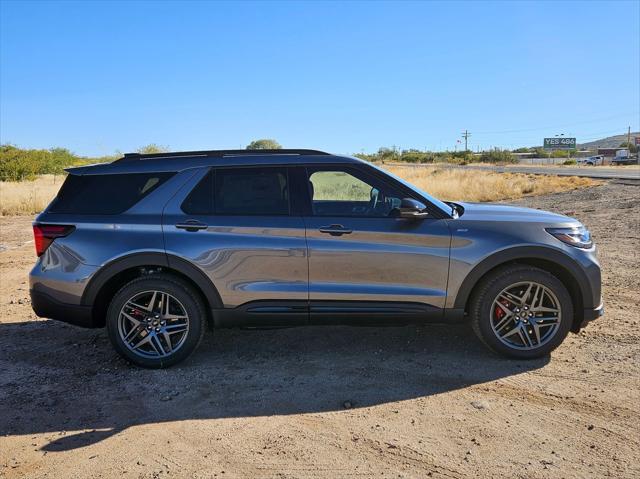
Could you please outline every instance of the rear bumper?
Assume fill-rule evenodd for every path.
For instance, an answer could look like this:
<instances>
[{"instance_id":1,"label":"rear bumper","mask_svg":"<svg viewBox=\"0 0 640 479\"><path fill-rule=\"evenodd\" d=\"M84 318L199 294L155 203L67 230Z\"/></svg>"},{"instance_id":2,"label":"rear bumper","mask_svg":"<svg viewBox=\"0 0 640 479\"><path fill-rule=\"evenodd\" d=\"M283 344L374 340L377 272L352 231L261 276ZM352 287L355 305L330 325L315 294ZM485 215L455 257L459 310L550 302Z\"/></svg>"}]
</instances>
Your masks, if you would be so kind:
<instances>
[{"instance_id":1,"label":"rear bumper","mask_svg":"<svg viewBox=\"0 0 640 479\"><path fill-rule=\"evenodd\" d=\"M37 316L56 320L87 328L92 328L96 327L93 321L91 307L89 306L64 303L58 301L49 295L32 289L30 292L32 308Z\"/></svg>"}]
</instances>

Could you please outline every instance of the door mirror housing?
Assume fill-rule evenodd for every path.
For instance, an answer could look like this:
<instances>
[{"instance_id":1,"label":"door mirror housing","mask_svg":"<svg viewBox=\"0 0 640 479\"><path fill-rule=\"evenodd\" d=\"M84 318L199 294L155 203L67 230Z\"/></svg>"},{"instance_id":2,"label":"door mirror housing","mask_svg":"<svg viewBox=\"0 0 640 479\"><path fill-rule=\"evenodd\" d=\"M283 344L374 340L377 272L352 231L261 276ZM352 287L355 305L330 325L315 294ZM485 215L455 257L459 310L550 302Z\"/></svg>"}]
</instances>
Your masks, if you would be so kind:
<instances>
[{"instance_id":1,"label":"door mirror housing","mask_svg":"<svg viewBox=\"0 0 640 479\"><path fill-rule=\"evenodd\" d=\"M418 201L411 198L403 198L401 201L400 206L391 211L391 216L415 220L427 218L430 214L424 210L426 210L426 206L422 203Z\"/></svg>"}]
</instances>

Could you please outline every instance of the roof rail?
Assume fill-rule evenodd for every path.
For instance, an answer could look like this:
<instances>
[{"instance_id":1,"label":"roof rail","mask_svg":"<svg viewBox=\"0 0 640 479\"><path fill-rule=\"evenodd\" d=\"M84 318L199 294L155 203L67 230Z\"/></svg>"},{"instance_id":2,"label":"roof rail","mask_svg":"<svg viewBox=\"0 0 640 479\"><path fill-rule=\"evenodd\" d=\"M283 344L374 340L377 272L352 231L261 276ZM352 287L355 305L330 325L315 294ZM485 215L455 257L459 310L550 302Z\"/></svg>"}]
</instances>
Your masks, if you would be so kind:
<instances>
[{"instance_id":1,"label":"roof rail","mask_svg":"<svg viewBox=\"0 0 640 479\"><path fill-rule=\"evenodd\" d=\"M157 153L144 154L142 153L125 153L123 158L115 161L133 161L151 159L173 158L192 157L216 157L221 158L226 156L285 155L329 155L329 153L317 150L305 149L269 149L255 150L237 149L235 150L214 150L192 151Z\"/></svg>"}]
</instances>

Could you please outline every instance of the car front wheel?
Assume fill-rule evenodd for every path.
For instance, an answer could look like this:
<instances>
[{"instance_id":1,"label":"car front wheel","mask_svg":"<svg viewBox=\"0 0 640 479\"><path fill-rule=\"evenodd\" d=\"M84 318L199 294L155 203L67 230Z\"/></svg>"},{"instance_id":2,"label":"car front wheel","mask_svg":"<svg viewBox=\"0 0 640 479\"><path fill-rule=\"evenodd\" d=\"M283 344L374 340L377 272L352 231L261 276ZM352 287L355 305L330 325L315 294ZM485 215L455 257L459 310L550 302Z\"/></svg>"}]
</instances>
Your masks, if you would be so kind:
<instances>
[{"instance_id":1,"label":"car front wheel","mask_svg":"<svg viewBox=\"0 0 640 479\"><path fill-rule=\"evenodd\" d=\"M195 350L202 338L205 328L205 308L198 294L185 282L174 276L162 274L155 274L135 279L120 289L111 302L107 314L107 326L109 338L117 352L130 362L146 368L161 368L170 366L183 360Z\"/></svg>"},{"instance_id":2,"label":"car front wheel","mask_svg":"<svg viewBox=\"0 0 640 479\"><path fill-rule=\"evenodd\" d=\"M573 319L573 307L570 295L565 286L551 273L534 267L523 265L516 265L499 270L486 277L478 286L471 302L470 312L473 329L481 340L494 351L510 357L525 359L541 357L549 353L561 344L569 332Z\"/></svg>"}]
</instances>

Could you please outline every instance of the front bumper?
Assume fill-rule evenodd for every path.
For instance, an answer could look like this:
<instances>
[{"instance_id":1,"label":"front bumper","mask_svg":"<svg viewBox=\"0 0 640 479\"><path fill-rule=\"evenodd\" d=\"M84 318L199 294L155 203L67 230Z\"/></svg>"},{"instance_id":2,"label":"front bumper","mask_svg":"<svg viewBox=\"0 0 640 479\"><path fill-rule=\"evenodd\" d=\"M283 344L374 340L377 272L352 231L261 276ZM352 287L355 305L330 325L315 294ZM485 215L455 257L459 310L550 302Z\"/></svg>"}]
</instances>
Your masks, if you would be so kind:
<instances>
[{"instance_id":1,"label":"front bumper","mask_svg":"<svg viewBox=\"0 0 640 479\"><path fill-rule=\"evenodd\" d=\"M57 300L45 293L31 289L30 292L32 308L37 316L56 320L88 328L96 327L93 321L91 307L82 305L63 303Z\"/></svg>"},{"instance_id":2,"label":"front bumper","mask_svg":"<svg viewBox=\"0 0 640 479\"><path fill-rule=\"evenodd\" d=\"M604 315L604 306L602 302L598 307L594 308L588 308L584 309L583 318L581 322L574 332L578 332L578 331L586 326L590 322L595 320Z\"/></svg>"}]
</instances>

